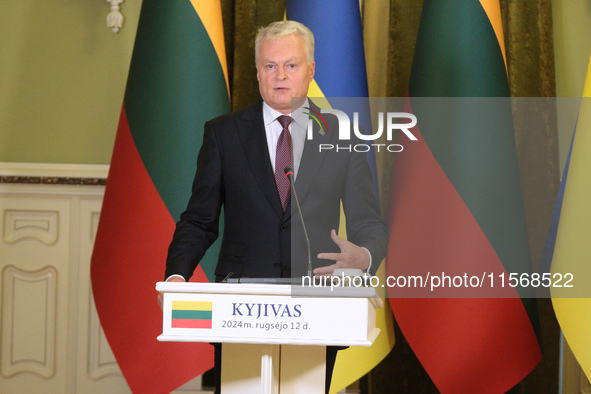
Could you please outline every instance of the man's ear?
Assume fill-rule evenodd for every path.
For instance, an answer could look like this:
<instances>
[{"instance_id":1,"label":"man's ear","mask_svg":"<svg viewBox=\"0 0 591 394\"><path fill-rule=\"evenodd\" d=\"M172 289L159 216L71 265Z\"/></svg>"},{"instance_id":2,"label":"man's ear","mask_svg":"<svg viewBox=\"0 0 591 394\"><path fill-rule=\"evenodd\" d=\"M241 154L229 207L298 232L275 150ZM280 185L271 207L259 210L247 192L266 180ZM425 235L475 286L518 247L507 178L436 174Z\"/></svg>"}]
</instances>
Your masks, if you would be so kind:
<instances>
[{"instance_id":1,"label":"man's ear","mask_svg":"<svg viewBox=\"0 0 591 394\"><path fill-rule=\"evenodd\" d=\"M315 64L317 63L313 62L310 65L310 75L311 73L310 77L311 81L314 77L315 73Z\"/></svg>"}]
</instances>

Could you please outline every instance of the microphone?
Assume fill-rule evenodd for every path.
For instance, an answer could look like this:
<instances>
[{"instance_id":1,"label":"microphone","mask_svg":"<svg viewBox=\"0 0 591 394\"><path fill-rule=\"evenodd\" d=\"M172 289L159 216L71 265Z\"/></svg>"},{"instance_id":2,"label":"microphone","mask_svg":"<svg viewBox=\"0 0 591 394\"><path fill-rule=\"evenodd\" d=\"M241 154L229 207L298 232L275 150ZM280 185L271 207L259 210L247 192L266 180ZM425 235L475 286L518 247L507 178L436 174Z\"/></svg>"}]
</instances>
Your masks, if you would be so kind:
<instances>
[{"instance_id":1,"label":"microphone","mask_svg":"<svg viewBox=\"0 0 591 394\"><path fill-rule=\"evenodd\" d=\"M312 271L313 269L311 259L311 247L303 217L301 209L295 188L293 167L285 167L284 171L291 184L292 194L294 197L298 212L301 220L306 243L307 247L308 261L307 268L307 272L308 276L312 279Z\"/></svg>"},{"instance_id":2,"label":"microphone","mask_svg":"<svg viewBox=\"0 0 591 394\"><path fill-rule=\"evenodd\" d=\"M221 281L220 283L227 283L229 278L234 274L233 272L229 272L226 277L222 280Z\"/></svg>"}]
</instances>

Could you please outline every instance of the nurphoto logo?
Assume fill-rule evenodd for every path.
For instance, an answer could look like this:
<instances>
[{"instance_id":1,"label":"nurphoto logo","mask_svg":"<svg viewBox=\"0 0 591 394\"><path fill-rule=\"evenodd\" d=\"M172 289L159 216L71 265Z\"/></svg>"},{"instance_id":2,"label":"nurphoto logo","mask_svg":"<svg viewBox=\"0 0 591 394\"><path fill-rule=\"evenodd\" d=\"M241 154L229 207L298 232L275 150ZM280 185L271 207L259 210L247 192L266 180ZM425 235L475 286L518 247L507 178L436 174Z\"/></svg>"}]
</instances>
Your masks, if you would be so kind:
<instances>
[{"instance_id":1,"label":"nurphoto logo","mask_svg":"<svg viewBox=\"0 0 591 394\"><path fill-rule=\"evenodd\" d=\"M405 112L378 112L378 130L372 134L365 134L360 130L359 123L359 112L353 112L353 125L352 129L349 117L345 112L335 109L321 109L319 112L309 108L305 108L310 110L307 128L307 140L313 140L313 130L314 120L320 127L320 134L324 136L328 129L327 124L322 114L332 114L337 117L339 126L339 141L351 141L351 129L358 139L364 141L375 141L381 137L386 129L386 137L388 144L381 143L361 144L319 144L319 151L328 150L342 150L360 152L367 152L373 147L378 153L381 149L385 149L390 152L402 152L403 146L397 143L390 143L393 139L394 131L399 130L411 141L417 141L416 136L409 130L417 125L417 119L414 114Z\"/></svg>"}]
</instances>

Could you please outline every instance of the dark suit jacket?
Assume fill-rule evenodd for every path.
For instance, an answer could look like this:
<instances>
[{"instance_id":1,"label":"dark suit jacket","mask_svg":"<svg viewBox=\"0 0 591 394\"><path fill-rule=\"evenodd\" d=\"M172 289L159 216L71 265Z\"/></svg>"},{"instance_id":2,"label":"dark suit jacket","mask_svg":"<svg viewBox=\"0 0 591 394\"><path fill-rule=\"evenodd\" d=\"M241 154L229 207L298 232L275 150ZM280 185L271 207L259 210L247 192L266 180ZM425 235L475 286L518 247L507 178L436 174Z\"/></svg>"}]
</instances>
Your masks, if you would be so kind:
<instances>
[{"instance_id":1,"label":"dark suit jacket","mask_svg":"<svg viewBox=\"0 0 591 394\"><path fill-rule=\"evenodd\" d=\"M224 206L224 232L218 262L215 272L217 281L232 272L232 277L279 277L300 276L306 273L307 255L302 226L292 198L286 213L282 211L267 146L261 100L242 110L206 122L203 144L199 154L191 198L177 225L169 250L165 277L178 273L188 280L207 249L217 239L220 211ZM345 211L348 240L369 250L373 258L372 269L374 273L385 254L388 240L388 230L380 214L378 203L373 191L373 180L365 154L333 149L319 152L319 144L345 145L360 143L360 141L338 141L338 123L335 116L325 116L329 131L323 136L315 130L313 140L306 140L296 181L296 188L312 248L313 267L332 264L332 262L314 258L319 252L339 252L330 237L331 228L338 230L341 200Z\"/></svg>"}]
</instances>

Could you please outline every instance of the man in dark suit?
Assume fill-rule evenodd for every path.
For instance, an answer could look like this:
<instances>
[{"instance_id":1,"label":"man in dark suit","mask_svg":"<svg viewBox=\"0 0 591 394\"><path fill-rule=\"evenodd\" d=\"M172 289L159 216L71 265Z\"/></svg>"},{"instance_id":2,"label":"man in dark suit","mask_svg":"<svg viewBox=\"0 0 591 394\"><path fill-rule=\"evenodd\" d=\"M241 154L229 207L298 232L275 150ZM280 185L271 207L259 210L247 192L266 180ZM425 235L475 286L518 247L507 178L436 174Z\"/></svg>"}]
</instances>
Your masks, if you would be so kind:
<instances>
[{"instance_id":1,"label":"man in dark suit","mask_svg":"<svg viewBox=\"0 0 591 394\"><path fill-rule=\"evenodd\" d=\"M222 206L224 210L224 234L215 273L217 282L229 275L233 277L292 277L306 274L306 244L301 233L302 225L289 192L285 195L284 163L295 170L295 184L312 247L314 272L317 276L331 274L335 268L355 268L375 272L386 251L388 231L381 217L365 153L343 150L319 150L320 144L338 144L338 123L332 115L326 117L328 127L324 134L316 127L312 140L306 139L307 107L315 107L307 98L308 88L315 71L313 35L305 26L293 21L273 23L260 31L255 44L257 75L262 100L245 109L207 121L191 198L177 225L169 250L165 276L168 281L187 281L207 249L218 236L218 223ZM339 225L341 202L346 216L347 240L340 238L335 231Z\"/></svg>"},{"instance_id":2,"label":"man in dark suit","mask_svg":"<svg viewBox=\"0 0 591 394\"><path fill-rule=\"evenodd\" d=\"M275 169L275 147L281 128L275 116L291 114L293 97L295 109L305 104L308 87L314 76L313 37L307 28L293 21L274 23L259 33L256 46L257 77L262 100L247 108L212 120L205 125L204 141L199 156L192 196L177 226L167 260L166 279L187 281L207 249L218 236L218 219L223 205L225 220L223 240L215 273L218 281L231 273L235 277L291 277L291 265L302 267L306 261L291 261L291 250L295 253L306 249L297 230L299 217L291 212L296 208L290 198L286 211L282 209L274 174L278 171L283 175L284 168ZM300 122L302 111L294 111L295 122L291 125L296 186L313 249L315 275L330 274L336 268L356 268L367 270L372 260L371 272L375 272L385 253L387 241L387 229L381 217L373 190L371 174L364 153L332 150L319 151L319 143L338 145L338 127L333 116L326 116L329 132L323 136L315 132L312 140L305 140L306 119ZM341 200L347 219L348 242L330 231L338 228L340 204Z\"/></svg>"}]
</instances>

